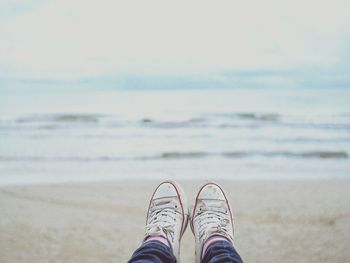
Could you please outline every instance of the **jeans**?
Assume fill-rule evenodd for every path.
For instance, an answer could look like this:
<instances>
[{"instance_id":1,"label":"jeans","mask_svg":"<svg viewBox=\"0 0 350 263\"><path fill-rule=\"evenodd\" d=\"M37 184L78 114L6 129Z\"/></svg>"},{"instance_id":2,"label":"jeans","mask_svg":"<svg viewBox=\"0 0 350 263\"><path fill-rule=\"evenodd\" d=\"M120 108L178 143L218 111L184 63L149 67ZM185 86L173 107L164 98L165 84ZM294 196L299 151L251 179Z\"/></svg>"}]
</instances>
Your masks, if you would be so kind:
<instances>
[{"instance_id":1,"label":"jeans","mask_svg":"<svg viewBox=\"0 0 350 263\"><path fill-rule=\"evenodd\" d=\"M170 248L164 244L158 241L150 241L145 243L139 248L135 251L128 263L176 263L176 259L172 252ZM211 244L210 244L205 253L202 260L202 263L243 263L242 259L233 246L230 242L226 241L217 241Z\"/></svg>"}]
</instances>

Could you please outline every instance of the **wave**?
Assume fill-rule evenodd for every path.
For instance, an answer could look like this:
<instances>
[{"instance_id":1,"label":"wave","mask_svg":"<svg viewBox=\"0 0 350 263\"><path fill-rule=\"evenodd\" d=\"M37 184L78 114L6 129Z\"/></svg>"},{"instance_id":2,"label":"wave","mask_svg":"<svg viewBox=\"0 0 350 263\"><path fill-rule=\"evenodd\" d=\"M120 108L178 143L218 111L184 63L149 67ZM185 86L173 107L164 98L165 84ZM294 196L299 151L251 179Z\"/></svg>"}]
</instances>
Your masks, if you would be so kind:
<instances>
[{"instance_id":1,"label":"wave","mask_svg":"<svg viewBox=\"0 0 350 263\"><path fill-rule=\"evenodd\" d=\"M42 115L34 115L21 118L17 119L16 122L19 123L33 123L42 122L67 123L76 123L74 122L83 123L94 123L98 122L101 115L99 114L46 114Z\"/></svg>"},{"instance_id":2,"label":"wave","mask_svg":"<svg viewBox=\"0 0 350 263\"><path fill-rule=\"evenodd\" d=\"M141 124L146 125L149 127L164 128L175 128L198 127L212 127L225 128L252 127L256 127L249 124L235 123L236 120L256 121L257 123L262 122L276 122L280 120L281 116L276 113L262 113L242 112L237 113L222 113L204 114L200 116L196 116L182 121L161 121L149 118L145 118L140 120ZM219 121L219 123L216 122Z\"/></svg>"},{"instance_id":3,"label":"wave","mask_svg":"<svg viewBox=\"0 0 350 263\"><path fill-rule=\"evenodd\" d=\"M142 126L146 127L161 128L190 128L201 127L201 128L209 126L209 120L204 118L191 118L187 120L177 121L162 121L149 118L145 118L138 121L140 122Z\"/></svg>"},{"instance_id":4,"label":"wave","mask_svg":"<svg viewBox=\"0 0 350 263\"><path fill-rule=\"evenodd\" d=\"M49 130L73 127L82 127L86 126L90 129L92 124L111 129L123 127L129 127L169 129L186 128L203 129L207 128L224 129L242 129L273 128L304 129L337 130L350 131L350 125L345 115L337 115L336 118L323 118L320 116L315 119L311 120L283 115L273 112L269 113L249 112L235 112L219 113L206 113L189 115L181 120L159 119L148 117L137 119L122 119L116 115L109 115L98 113L65 113L43 114L34 114L12 119L0 120L0 129L4 130L27 129L44 129Z\"/></svg>"},{"instance_id":5,"label":"wave","mask_svg":"<svg viewBox=\"0 0 350 263\"><path fill-rule=\"evenodd\" d=\"M17 161L23 161L36 162L40 161L49 162L92 162L97 161L102 162L125 161L140 161L163 160L198 159L212 157L220 157L236 159L243 158L261 157L270 158L280 157L289 158L312 159L345 159L349 158L349 154L344 151L312 151L300 152L278 151L237 151L217 153L192 151L188 152L164 152L160 154L135 156L131 157L123 156L94 156L90 157L78 156L55 157L33 156L0 156L0 161L4 162Z\"/></svg>"},{"instance_id":6,"label":"wave","mask_svg":"<svg viewBox=\"0 0 350 263\"><path fill-rule=\"evenodd\" d=\"M241 119L248 120L266 121L273 122L271 121L275 121L275 122L280 120L280 115L275 113L258 114L256 113L237 113L236 116Z\"/></svg>"},{"instance_id":7,"label":"wave","mask_svg":"<svg viewBox=\"0 0 350 263\"><path fill-rule=\"evenodd\" d=\"M344 119L339 116L334 119L334 123L326 123L331 120L318 117L314 122L290 118L276 113L233 112L229 113L195 114L188 115L179 120L155 118L155 116L134 119L128 118L123 119L120 115L112 114L86 113L65 113L26 115L20 117L4 118L0 119L0 133L9 136L13 135L31 139L46 138L53 140L63 134L59 131L64 131L66 136L73 136L80 139L104 139L108 140L125 138L126 139L142 138L146 140L155 138L175 138L194 139L202 137L206 137L212 140L221 140L223 135L231 141L244 141L250 143L260 142L286 145L288 143L298 144L305 143L309 145L313 143L324 144L331 144L330 149L338 142L349 142L350 123L346 123ZM305 153L281 152L277 153L255 152L245 152L241 153L220 154L230 158L240 158L252 156L263 156L267 157L282 156L305 158L347 158L342 154L332 154L328 157L328 153ZM165 153L158 159L169 159L202 158L213 153ZM322 133L315 133L311 131L322 131ZM147 156L139 159L151 159Z\"/></svg>"},{"instance_id":8,"label":"wave","mask_svg":"<svg viewBox=\"0 0 350 263\"><path fill-rule=\"evenodd\" d=\"M201 114L197 116L193 116L183 120L179 121L158 120L146 117L138 121L143 124L148 124L158 126L170 127L175 126L199 125L202 124L209 123L218 118L231 119L253 120L258 121L275 121L279 120L281 116L276 113L263 113L241 112L236 113L223 113ZM107 116L97 113L54 113L52 114L36 114L20 117L15 120L16 123L26 123L49 122L66 122L70 123L75 122L98 122L102 118Z\"/></svg>"},{"instance_id":9,"label":"wave","mask_svg":"<svg viewBox=\"0 0 350 263\"><path fill-rule=\"evenodd\" d=\"M344 151L308 151L304 152L280 151L252 151L250 152L227 152L223 153L223 156L231 158L250 157L256 156L269 157L286 157L307 158L314 158L329 159L333 158L340 159L345 159L349 157L348 153Z\"/></svg>"},{"instance_id":10,"label":"wave","mask_svg":"<svg viewBox=\"0 0 350 263\"><path fill-rule=\"evenodd\" d=\"M57 157L35 156L0 156L0 161L8 162L13 161L37 162L84 162L105 161L116 161L127 160L127 158L123 158L110 156L105 156L87 157L73 156L61 157Z\"/></svg>"},{"instance_id":11,"label":"wave","mask_svg":"<svg viewBox=\"0 0 350 263\"><path fill-rule=\"evenodd\" d=\"M212 117L222 117L232 119L250 120L257 121L261 121L276 122L280 120L282 116L280 114L276 113L265 113L245 112L230 112L228 113L217 113L207 114L207 116Z\"/></svg>"},{"instance_id":12,"label":"wave","mask_svg":"<svg viewBox=\"0 0 350 263\"><path fill-rule=\"evenodd\" d=\"M200 158L205 157L210 155L210 153L206 152L164 152L166 153L162 153L160 156L161 159L183 159L196 158Z\"/></svg>"}]
</instances>

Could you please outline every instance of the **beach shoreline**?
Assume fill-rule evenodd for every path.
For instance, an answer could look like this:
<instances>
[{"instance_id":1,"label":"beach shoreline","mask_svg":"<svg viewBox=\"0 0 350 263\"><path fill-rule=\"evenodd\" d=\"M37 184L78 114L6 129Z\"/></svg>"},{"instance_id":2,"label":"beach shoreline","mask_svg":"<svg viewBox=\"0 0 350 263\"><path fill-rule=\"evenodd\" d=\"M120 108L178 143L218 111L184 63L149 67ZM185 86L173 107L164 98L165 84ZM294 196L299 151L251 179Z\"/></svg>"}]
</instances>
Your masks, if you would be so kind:
<instances>
[{"instance_id":1,"label":"beach shoreline","mask_svg":"<svg viewBox=\"0 0 350 263\"><path fill-rule=\"evenodd\" d=\"M139 246L144 234L145 215L151 193L160 181L152 180L122 180L116 181L7 186L0 187L0 206L1 212L0 229L1 262L126 262L134 250ZM245 262L347 262L350 258L349 246L350 242L350 195L349 190L350 180L285 180L281 181L237 180L219 180L228 193L233 207L235 218L235 245L242 256ZM183 238L181 256L183 262L194 262L194 240L189 227ZM195 192L203 181L195 180L180 180L188 196L190 206L193 201Z\"/></svg>"}]
</instances>

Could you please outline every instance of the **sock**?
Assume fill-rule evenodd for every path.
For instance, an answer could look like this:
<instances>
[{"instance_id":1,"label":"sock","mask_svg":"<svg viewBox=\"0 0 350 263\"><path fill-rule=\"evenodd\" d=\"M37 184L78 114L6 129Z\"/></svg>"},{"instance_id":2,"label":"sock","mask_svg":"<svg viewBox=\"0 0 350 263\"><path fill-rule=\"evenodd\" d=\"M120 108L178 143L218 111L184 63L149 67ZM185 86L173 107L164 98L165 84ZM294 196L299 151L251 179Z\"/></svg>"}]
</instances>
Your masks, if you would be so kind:
<instances>
[{"instance_id":1,"label":"sock","mask_svg":"<svg viewBox=\"0 0 350 263\"><path fill-rule=\"evenodd\" d=\"M151 236L147 238L144 242L145 243L151 241L158 241L164 244L169 247L170 247L170 245L167 239L161 236Z\"/></svg>"}]
</instances>

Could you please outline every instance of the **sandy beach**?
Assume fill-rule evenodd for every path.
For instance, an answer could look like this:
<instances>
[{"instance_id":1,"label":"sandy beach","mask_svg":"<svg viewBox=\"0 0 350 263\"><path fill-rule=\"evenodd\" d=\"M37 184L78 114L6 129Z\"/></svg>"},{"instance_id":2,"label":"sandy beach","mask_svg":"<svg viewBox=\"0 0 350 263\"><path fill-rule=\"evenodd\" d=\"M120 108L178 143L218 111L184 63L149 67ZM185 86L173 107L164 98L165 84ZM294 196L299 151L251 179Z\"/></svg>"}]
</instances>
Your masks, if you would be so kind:
<instances>
[{"instance_id":1,"label":"sandy beach","mask_svg":"<svg viewBox=\"0 0 350 263\"><path fill-rule=\"evenodd\" d=\"M28 186L0 187L0 246L1 262L126 262L132 253L139 245L144 233L144 221L149 197L158 181L124 181L89 183L74 183ZM220 181L229 194L235 214L235 230L236 246L246 262L348 262L350 258L350 207L350 181ZM182 242L182 262L194 262L194 245L191 231L188 227ZM194 194L201 181L181 181L187 193L190 203L194 198Z\"/></svg>"},{"instance_id":2,"label":"sandy beach","mask_svg":"<svg viewBox=\"0 0 350 263\"><path fill-rule=\"evenodd\" d=\"M234 245L245 263L350 263L350 14L350 1L274 1L140 1L0 0L0 263L126 263L140 246L145 236L146 214L153 191L164 180L176 180L183 186L192 209L197 191L207 180L214 180L221 184L230 198L234 216ZM181 242L181 263L195 262L194 237L189 224Z\"/></svg>"}]
</instances>

